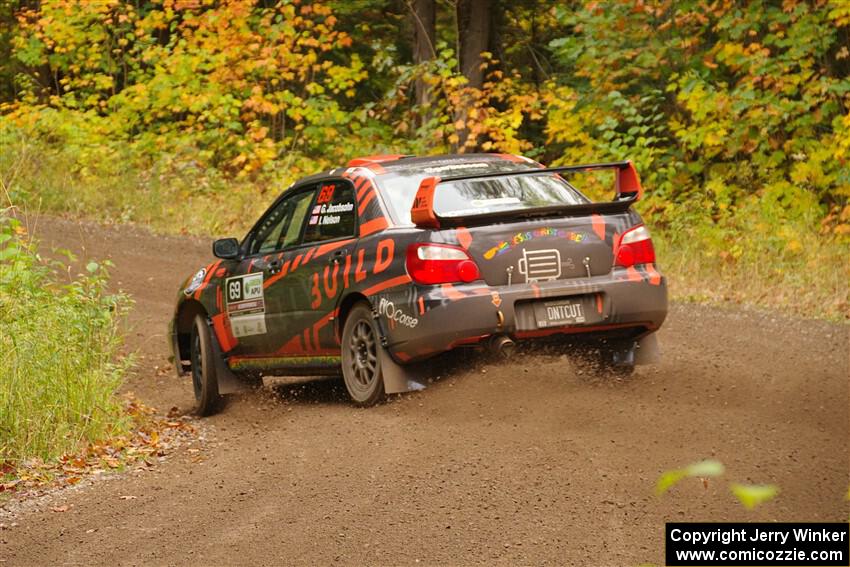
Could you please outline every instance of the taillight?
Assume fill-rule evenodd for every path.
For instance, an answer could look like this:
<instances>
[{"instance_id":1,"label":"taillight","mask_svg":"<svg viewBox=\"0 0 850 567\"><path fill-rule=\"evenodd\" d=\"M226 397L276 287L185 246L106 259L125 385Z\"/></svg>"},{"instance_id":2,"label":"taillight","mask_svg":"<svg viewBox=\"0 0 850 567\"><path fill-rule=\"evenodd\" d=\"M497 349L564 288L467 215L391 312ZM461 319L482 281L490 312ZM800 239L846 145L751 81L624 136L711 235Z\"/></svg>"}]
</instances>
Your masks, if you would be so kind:
<instances>
[{"instance_id":1,"label":"taillight","mask_svg":"<svg viewBox=\"0 0 850 567\"><path fill-rule=\"evenodd\" d=\"M417 243L409 246L407 252L406 264L408 273L415 282L421 284L435 284L461 282L471 282L480 278L479 268L465 250L456 246Z\"/></svg>"},{"instance_id":2,"label":"taillight","mask_svg":"<svg viewBox=\"0 0 850 567\"><path fill-rule=\"evenodd\" d=\"M614 265L626 267L655 262L655 254L649 231L645 226L640 225L625 232L620 239L620 243Z\"/></svg>"}]
</instances>

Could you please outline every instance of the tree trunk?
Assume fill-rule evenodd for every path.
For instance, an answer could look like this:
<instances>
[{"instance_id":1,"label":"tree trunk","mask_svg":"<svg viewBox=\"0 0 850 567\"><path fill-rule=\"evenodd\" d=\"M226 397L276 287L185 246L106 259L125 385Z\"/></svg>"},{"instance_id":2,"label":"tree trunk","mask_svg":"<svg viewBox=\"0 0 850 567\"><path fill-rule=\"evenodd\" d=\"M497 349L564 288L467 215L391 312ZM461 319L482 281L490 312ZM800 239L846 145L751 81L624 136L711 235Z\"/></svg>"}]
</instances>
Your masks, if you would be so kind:
<instances>
[{"instance_id":1,"label":"tree trunk","mask_svg":"<svg viewBox=\"0 0 850 567\"><path fill-rule=\"evenodd\" d=\"M483 66L485 60L481 53L488 50L490 33L491 11L496 8L496 0L458 0L457 7L458 36L460 64L461 73L466 77L468 86L475 89L482 89L485 76ZM466 123L468 119L468 108L464 104L455 111L455 119L465 126L458 129L458 148L463 151L474 151L478 149L479 140L470 138L470 133Z\"/></svg>"},{"instance_id":2,"label":"tree trunk","mask_svg":"<svg viewBox=\"0 0 850 567\"><path fill-rule=\"evenodd\" d=\"M491 0L458 0L458 12L460 39L460 58L461 72L469 82L469 86L476 88L482 88L484 80L484 71L482 67L484 60L481 54L488 50L489 42L491 14L490 15Z\"/></svg>"},{"instance_id":3,"label":"tree trunk","mask_svg":"<svg viewBox=\"0 0 850 567\"><path fill-rule=\"evenodd\" d=\"M414 34L414 46L413 53L414 63L418 65L431 60L436 56L435 50L436 20L436 0L413 0L409 5L412 14ZM415 97L416 103L420 108L429 106L431 99L430 85L422 78L418 78L415 84ZM426 112L422 117L423 122L427 122L430 112Z\"/></svg>"}]
</instances>

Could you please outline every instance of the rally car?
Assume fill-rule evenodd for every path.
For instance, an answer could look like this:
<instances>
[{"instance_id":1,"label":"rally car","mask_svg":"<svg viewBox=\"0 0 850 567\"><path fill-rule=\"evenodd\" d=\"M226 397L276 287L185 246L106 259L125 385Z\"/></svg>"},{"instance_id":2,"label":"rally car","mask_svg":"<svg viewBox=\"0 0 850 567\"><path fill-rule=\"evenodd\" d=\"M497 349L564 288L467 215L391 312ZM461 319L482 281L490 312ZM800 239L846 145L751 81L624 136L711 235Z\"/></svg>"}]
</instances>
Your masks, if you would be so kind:
<instances>
[{"instance_id":1,"label":"rally car","mask_svg":"<svg viewBox=\"0 0 850 567\"><path fill-rule=\"evenodd\" d=\"M218 260L200 269L182 285L170 331L177 372L191 374L199 414L209 414L217 408L220 395L242 381L267 375L341 375L353 402L371 406L387 394L421 387L410 365L458 347L480 346L508 355L516 341L582 336L599 342L604 361L624 371L656 355L654 335L667 313L666 280L658 268L649 232L631 206L643 193L637 173L631 161L548 168L524 157L494 154L425 157L396 155L372 156L351 160L347 166L301 179L282 193L241 241L231 237L214 241L212 250ZM614 171L614 199L593 203L570 182L578 172Z\"/></svg>"}]
</instances>

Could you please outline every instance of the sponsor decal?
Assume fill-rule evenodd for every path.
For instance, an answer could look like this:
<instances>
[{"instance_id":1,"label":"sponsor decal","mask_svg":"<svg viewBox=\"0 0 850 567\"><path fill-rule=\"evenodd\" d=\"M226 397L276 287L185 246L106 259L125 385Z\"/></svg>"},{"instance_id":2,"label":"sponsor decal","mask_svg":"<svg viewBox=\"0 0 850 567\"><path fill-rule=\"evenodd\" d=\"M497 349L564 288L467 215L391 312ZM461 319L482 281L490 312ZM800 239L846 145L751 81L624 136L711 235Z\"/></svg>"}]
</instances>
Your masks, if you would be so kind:
<instances>
[{"instance_id":1,"label":"sponsor decal","mask_svg":"<svg viewBox=\"0 0 850 567\"><path fill-rule=\"evenodd\" d=\"M201 285L203 282L207 272L206 268L203 268L194 275L189 284L184 290L184 294L188 296L195 292Z\"/></svg>"},{"instance_id":2,"label":"sponsor decal","mask_svg":"<svg viewBox=\"0 0 850 567\"><path fill-rule=\"evenodd\" d=\"M489 260L507 252L519 245L538 238L555 237L560 238L564 238L577 243L585 241L587 237L587 233L570 231L547 227L530 231L518 233L511 238L501 242L484 253L484 258Z\"/></svg>"},{"instance_id":3,"label":"sponsor decal","mask_svg":"<svg viewBox=\"0 0 850 567\"><path fill-rule=\"evenodd\" d=\"M226 279L225 285L225 295L227 302L227 313L233 335L238 338L253 335L264 334L268 331L266 327L263 282L263 272L258 272Z\"/></svg>"},{"instance_id":4,"label":"sponsor decal","mask_svg":"<svg viewBox=\"0 0 850 567\"><path fill-rule=\"evenodd\" d=\"M404 313L401 309L397 309L393 303L385 298L380 298L378 313L397 323L408 327L412 329L416 327L418 323L418 319L410 315Z\"/></svg>"},{"instance_id":5,"label":"sponsor decal","mask_svg":"<svg viewBox=\"0 0 850 567\"><path fill-rule=\"evenodd\" d=\"M518 272L526 277L526 283L532 283L550 281L558 279L561 275L561 261L560 252L556 249L547 249L530 251L523 248L523 257L518 260Z\"/></svg>"},{"instance_id":6,"label":"sponsor decal","mask_svg":"<svg viewBox=\"0 0 850 567\"><path fill-rule=\"evenodd\" d=\"M414 200L413 209L417 209L424 208L428 206L428 198L421 196L417 196Z\"/></svg>"}]
</instances>

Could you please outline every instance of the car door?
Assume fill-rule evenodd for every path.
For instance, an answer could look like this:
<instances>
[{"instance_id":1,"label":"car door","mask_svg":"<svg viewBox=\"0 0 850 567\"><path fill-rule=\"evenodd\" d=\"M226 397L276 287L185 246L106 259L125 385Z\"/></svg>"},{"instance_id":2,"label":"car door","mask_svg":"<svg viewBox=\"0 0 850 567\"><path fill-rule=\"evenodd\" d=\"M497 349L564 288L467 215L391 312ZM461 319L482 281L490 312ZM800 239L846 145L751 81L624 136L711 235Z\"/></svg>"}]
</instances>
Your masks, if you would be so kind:
<instances>
[{"instance_id":1,"label":"car door","mask_svg":"<svg viewBox=\"0 0 850 567\"><path fill-rule=\"evenodd\" d=\"M309 294L301 299L298 305L301 311L293 316L296 325L303 330L304 336L302 340L303 349L307 354L316 355L338 356L340 352L334 331L333 318L340 298L350 283L349 272L353 269L352 258L355 247L358 222L358 210L353 183L346 179L322 181L316 189L316 202L311 206L310 217L306 224L302 245L311 255L311 261L305 269L309 275L310 285Z\"/></svg>"},{"instance_id":2,"label":"car door","mask_svg":"<svg viewBox=\"0 0 850 567\"><path fill-rule=\"evenodd\" d=\"M243 245L245 255L232 275L224 282L223 293L231 331L237 341L237 349L234 354L246 356L269 356L277 351L287 330L286 314L292 306L309 282L299 282L297 277L285 277L301 243L301 237L308 210L314 198L314 185L293 190L276 202L254 227Z\"/></svg>"}]
</instances>

